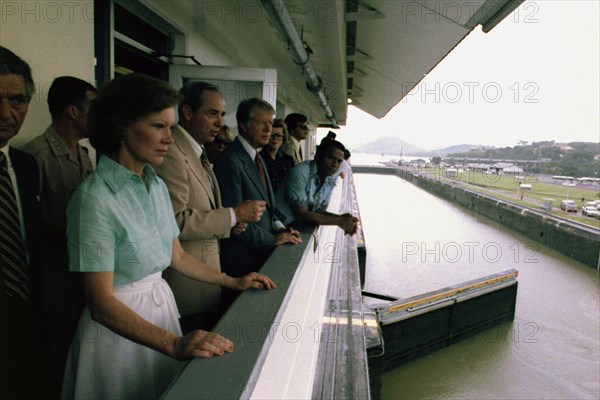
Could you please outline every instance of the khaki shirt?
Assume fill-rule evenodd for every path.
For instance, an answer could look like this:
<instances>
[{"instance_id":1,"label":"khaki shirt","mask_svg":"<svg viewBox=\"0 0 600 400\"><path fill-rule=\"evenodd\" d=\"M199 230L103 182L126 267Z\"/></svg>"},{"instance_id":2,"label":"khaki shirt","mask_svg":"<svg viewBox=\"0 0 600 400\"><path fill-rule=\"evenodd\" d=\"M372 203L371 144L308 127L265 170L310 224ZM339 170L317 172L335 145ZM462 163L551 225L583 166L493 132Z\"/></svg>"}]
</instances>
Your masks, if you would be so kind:
<instances>
[{"instance_id":1,"label":"khaki shirt","mask_svg":"<svg viewBox=\"0 0 600 400\"><path fill-rule=\"evenodd\" d=\"M71 197L79 185L92 171L92 164L88 154L88 148L78 145L78 156L71 155L65 143L51 125L45 132L28 143L24 149L37 160L40 170L41 188L41 199L44 222L53 228L64 230L66 226L66 208Z\"/></svg>"}]
</instances>

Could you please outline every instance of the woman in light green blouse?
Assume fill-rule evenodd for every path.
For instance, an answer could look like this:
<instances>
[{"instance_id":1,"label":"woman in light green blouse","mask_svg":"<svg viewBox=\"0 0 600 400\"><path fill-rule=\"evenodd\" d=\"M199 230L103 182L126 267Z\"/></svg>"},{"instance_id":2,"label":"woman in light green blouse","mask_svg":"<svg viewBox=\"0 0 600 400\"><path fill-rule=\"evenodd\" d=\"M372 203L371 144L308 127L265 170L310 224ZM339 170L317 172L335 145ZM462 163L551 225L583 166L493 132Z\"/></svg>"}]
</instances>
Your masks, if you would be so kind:
<instances>
[{"instance_id":1,"label":"woman in light green blouse","mask_svg":"<svg viewBox=\"0 0 600 400\"><path fill-rule=\"evenodd\" d=\"M175 221L166 186L151 167L160 165L173 141L170 131L175 122L174 108L179 98L177 91L165 82L140 74L118 77L105 87L91 106L88 122L91 142L100 155L97 169L81 185L73 196L67 211L70 270L81 273L87 304L71 346L63 387L63 398L156 398L163 392L182 366L180 361L195 357L212 357L233 351L233 343L218 334L196 330L185 336L181 335L176 304L170 288L161 277L161 272L169 266L191 278L239 290L254 288L272 289L276 286L268 277L255 273L239 278L233 278L215 271L183 251L178 239L179 231Z\"/></svg>"}]
</instances>

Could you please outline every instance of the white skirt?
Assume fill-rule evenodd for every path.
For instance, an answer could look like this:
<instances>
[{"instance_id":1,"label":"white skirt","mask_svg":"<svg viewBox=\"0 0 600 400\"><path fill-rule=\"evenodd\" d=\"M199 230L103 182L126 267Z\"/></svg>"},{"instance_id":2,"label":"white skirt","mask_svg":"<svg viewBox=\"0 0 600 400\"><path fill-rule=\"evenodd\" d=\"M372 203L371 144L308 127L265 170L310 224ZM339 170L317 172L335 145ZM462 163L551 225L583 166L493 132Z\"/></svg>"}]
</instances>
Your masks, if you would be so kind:
<instances>
[{"instance_id":1,"label":"white skirt","mask_svg":"<svg viewBox=\"0 0 600 400\"><path fill-rule=\"evenodd\" d=\"M62 392L62 399L152 399L160 396L185 364L142 345L137 344L119 335L102 325L92 320L90 310L86 307L80 319L77 330L72 342L66 366ZM114 296L148 321L178 335L181 335L178 312L173 294L169 286L161 277L159 272L132 283L114 287Z\"/></svg>"}]
</instances>

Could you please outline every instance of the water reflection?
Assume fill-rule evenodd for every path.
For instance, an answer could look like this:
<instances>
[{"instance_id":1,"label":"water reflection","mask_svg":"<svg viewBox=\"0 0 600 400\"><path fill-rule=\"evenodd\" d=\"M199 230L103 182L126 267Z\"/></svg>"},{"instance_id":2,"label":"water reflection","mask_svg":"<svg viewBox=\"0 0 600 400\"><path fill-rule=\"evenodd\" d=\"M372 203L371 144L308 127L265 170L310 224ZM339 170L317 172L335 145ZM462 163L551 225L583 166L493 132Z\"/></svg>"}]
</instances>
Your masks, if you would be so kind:
<instances>
[{"instance_id":1,"label":"water reflection","mask_svg":"<svg viewBox=\"0 0 600 400\"><path fill-rule=\"evenodd\" d=\"M406 297L456 284L511 268L519 270L519 287L515 321L486 331L453 346L395 369L384 376L383 398L485 398L536 399L557 398L596 399L600 397L600 289L596 271L486 218L434 196L397 177L355 174L355 180L367 246L367 271L365 289L398 297Z\"/></svg>"}]
</instances>

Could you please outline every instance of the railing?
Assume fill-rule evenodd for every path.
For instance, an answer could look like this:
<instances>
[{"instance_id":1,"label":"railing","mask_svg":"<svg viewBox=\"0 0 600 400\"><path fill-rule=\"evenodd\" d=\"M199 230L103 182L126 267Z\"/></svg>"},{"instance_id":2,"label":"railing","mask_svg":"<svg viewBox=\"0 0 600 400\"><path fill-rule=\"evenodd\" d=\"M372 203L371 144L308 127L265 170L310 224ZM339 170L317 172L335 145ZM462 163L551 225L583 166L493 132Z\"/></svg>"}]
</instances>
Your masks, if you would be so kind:
<instances>
[{"instance_id":1,"label":"railing","mask_svg":"<svg viewBox=\"0 0 600 400\"><path fill-rule=\"evenodd\" d=\"M276 248L261 270L275 281L279 288L272 291L247 291L242 293L213 330L234 341L235 351L222 357L192 360L164 394L163 399L205 398L370 398L364 328L376 324L370 312L363 314L361 298L356 236L347 236L336 226L324 226L318 228L300 227L303 243L297 246L284 245ZM354 189L351 171L347 171L346 180L339 179L328 210L337 213L349 212L353 207L352 196Z\"/></svg>"}]
</instances>

